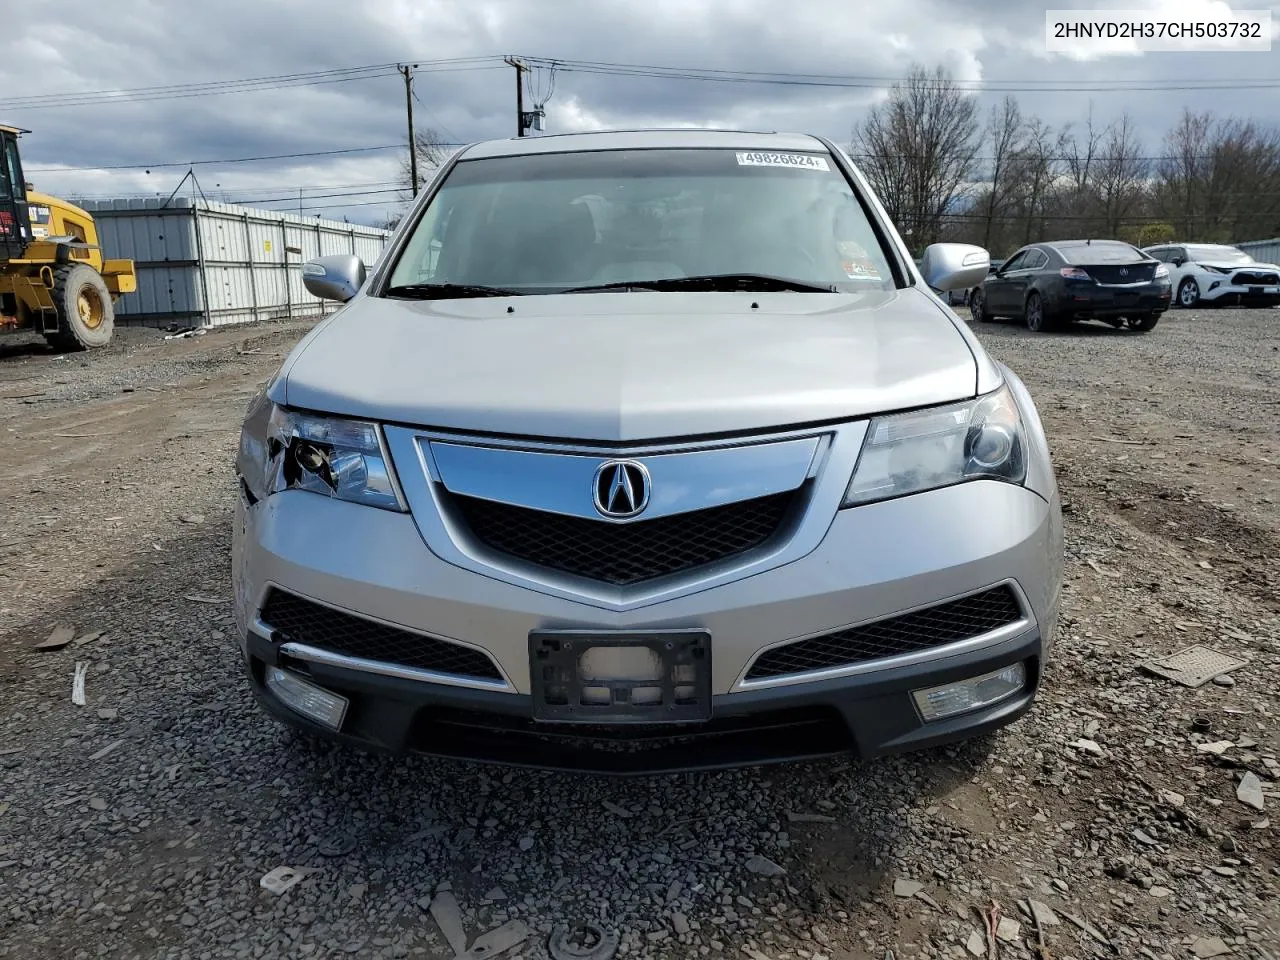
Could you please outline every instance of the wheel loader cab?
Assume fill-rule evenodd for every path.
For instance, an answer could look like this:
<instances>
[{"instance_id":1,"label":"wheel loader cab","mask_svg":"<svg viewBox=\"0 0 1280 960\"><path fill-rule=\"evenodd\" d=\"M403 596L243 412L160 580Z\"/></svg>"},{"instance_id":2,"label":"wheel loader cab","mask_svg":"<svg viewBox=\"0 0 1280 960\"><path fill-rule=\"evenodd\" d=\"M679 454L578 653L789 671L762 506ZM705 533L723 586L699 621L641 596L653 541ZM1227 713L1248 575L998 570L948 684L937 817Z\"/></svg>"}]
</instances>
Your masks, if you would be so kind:
<instances>
[{"instance_id":1,"label":"wheel loader cab","mask_svg":"<svg viewBox=\"0 0 1280 960\"><path fill-rule=\"evenodd\" d=\"M31 238L31 234L25 185L19 154L17 139L22 131L15 127L0 126L0 263L23 257L27 244Z\"/></svg>"}]
</instances>

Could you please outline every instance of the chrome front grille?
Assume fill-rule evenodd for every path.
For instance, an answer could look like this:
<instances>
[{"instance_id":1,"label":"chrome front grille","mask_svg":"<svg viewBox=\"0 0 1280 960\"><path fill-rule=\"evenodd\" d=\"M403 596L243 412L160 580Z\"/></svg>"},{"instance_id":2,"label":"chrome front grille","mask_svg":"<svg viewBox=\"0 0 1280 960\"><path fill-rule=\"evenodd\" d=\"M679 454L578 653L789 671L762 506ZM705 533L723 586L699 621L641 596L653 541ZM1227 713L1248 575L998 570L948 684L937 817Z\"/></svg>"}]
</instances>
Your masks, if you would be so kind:
<instances>
[{"instance_id":1,"label":"chrome front grille","mask_svg":"<svg viewBox=\"0 0 1280 960\"><path fill-rule=\"evenodd\" d=\"M630 585L689 571L741 555L768 542L781 526L800 491L793 491L667 516L621 524L554 513L464 496L451 496L450 502L475 538L492 550L541 567L613 585Z\"/></svg>"},{"instance_id":2,"label":"chrome front grille","mask_svg":"<svg viewBox=\"0 0 1280 960\"><path fill-rule=\"evenodd\" d=\"M1015 623L1024 618L1013 589L1005 585L913 612L778 646L764 652L752 664L745 677L747 682L846 666L924 650L972 638Z\"/></svg>"}]
</instances>

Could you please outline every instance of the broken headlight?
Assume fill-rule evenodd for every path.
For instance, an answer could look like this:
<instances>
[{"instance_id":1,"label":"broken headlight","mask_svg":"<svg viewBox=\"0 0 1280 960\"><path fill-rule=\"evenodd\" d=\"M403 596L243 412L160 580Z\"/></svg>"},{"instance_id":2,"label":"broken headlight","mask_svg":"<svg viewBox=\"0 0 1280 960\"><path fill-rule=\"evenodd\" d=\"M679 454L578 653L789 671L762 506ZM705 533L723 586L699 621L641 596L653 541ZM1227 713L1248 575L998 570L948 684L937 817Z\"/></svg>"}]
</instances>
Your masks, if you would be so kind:
<instances>
[{"instance_id":1,"label":"broken headlight","mask_svg":"<svg viewBox=\"0 0 1280 960\"><path fill-rule=\"evenodd\" d=\"M289 489L303 490L343 500L396 511L404 511L376 423L321 416L288 410L273 404L269 410L252 410L242 429L239 468L249 493L255 500Z\"/></svg>"},{"instance_id":2,"label":"broken headlight","mask_svg":"<svg viewBox=\"0 0 1280 960\"><path fill-rule=\"evenodd\" d=\"M994 479L1020 484L1026 479L1027 447L1019 411L1011 392L1005 387L971 401L874 419L870 425L843 504L849 506L930 490L974 479Z\"/></svg>"}]
</instances>

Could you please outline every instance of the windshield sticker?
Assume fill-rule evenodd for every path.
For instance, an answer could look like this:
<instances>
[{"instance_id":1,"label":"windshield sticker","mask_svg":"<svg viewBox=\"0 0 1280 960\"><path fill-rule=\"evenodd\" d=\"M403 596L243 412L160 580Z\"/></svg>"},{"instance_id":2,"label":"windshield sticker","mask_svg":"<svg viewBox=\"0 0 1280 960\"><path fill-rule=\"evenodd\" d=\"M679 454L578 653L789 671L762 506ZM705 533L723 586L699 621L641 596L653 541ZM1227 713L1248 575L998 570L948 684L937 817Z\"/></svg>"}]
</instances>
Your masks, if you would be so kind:
<instances>
[{"instance_id":1,"label":"windshield sticker","mask_svg":"<svg viewBox=\"0 0 1280 960\"><path fill-rule=\"evenodd\" d=\"M737 165L744 166L757 166L780 167L826 171L830 169L824 157L802 154L767 153L763 152L736 152Z\"/></svg>"},{"instance_id":2,"label":"windshield sticker","mask_svg":"<svg viewBox=\"0 0 1280 960\"><path fill-rule=\"evenodd\" d=\"M868 280L877 281L881 280L881 275L874 265L867 261L845 261L842 265L847 277L852 280Z\"/></svg>"}]
</instances>

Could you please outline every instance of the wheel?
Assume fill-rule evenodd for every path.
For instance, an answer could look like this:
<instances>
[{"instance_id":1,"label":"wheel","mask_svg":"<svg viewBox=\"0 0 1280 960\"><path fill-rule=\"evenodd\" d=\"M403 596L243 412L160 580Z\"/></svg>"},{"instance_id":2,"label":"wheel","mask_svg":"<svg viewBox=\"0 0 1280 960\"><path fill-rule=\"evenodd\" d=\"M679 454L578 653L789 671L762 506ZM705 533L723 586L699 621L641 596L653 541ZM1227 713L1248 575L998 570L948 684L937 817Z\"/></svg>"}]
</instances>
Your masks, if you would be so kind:
<instances>
[{"instance_id":1,"label":"wheel","mask_svg":"<svg viewBox=\"0 0 1280 960\"><path fill-rule=\"evenodd\" d=\"M1160 313L1146 313L1127 318L1128 325L1130 329L1142 332L1147 332L1154 328L1157 324L1161 315Z\"/></svg>"},{"instance_id":2,"label":"wheel","mask_svg":"<svg viewBox=\"0 0 1280 960\"><path fill-rule=\"evenodd\" d=\"M98 272L87 264L62 264L54 268L54 284L52 296L57 314L58 330L46 336L52 345L61 349L76 350L105 346L113 338L114 312L110 293L103 279Z\"/></svg>"},{"instance_id":3,"label":"wheel","mask_svg":"<svg viewBox=\"0 0 1280 960\"><path fill-rule=\"evenodd\" d=\"M1027 328L1031 331L1036 333L1047 332L1055 328L1054 321L1045 309L1042 298L1039 293L1032 291L1028 296L1024 310L1024 318Z\"/></svg>"},{"instance_id":4,"label":"wheel","mask_svg":"<svg viewBox=\"0 0 1280 960\"><path fill-rule=\"evenodd\" d=\"M1196 306L1200 299L1200 292L1197 281L1193 278L1189 277L1182 281L1178 288L1177 297L1177 301L1180 307L1189 308Z\"/></svg>"},{"instance_id":5,"label":"wheel","mask_svg":"<svg viewBox=\"0 0 1280 960\"><path fill-rule=\"evenodd\" d=\"M973 290L969 296L969 306L971 317L974 322L990 322L994 319L991 314L987 311L985 299L982 289L978 288Z\"/></svg>"}]
</instances>

